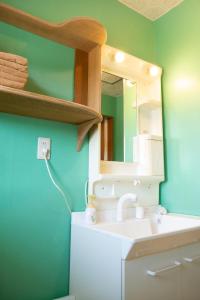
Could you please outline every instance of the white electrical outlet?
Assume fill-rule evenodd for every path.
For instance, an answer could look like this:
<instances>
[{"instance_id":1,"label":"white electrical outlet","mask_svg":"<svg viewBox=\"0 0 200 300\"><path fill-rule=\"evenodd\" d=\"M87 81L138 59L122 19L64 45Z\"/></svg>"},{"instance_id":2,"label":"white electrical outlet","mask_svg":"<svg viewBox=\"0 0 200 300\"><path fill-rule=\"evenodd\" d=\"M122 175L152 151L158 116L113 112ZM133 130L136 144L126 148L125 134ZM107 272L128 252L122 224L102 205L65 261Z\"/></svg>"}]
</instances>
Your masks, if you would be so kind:
<instances>
[{"instance_id":1,"label":"white electrical outlet","mask_svg":"<svg viewBox=\"0 0 200 300\"><path fill-rule=\"evenodd\" d=\"M45 159L45 154L47 150L47 157L46 157L48 161L50 158L50 154L51 142L50 138L39 137L38 140L37 155L37 159Z\"/></svg>"}]
</instances>

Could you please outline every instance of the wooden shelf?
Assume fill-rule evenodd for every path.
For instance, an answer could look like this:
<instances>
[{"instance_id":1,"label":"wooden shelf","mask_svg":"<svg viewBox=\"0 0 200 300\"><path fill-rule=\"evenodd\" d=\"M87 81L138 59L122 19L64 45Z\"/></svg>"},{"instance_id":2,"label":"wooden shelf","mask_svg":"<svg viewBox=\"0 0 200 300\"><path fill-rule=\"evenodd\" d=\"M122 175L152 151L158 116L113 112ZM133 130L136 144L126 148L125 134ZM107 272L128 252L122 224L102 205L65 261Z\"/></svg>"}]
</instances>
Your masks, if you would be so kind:
<instances>
[{"instance_id":1,"label":"wooden shelf","mask_svg":"<svg viewBox=\"0 0 200 300\"><path fill-rule=\"evenodd\" d=\"M104 44L106 40L107 36L105 28L97 21L93 19L85 17L77 17L64 22L59 24L54 24L36 17L17 9L5 4L0 3L0 20L4 22L43 37L73 48L82 50L88 52L92 50L95 46Z\"/></svg>"},{"instance_id":2,"label":"wooden shelf","mask_svg":"<svg viewBox=\"0 0 200 300\"><path fill-rule=\"evenodd\" d=\"M38 94L26 91L5 87L0 85L0 112L2 112L37 118L50 120L68 123L75 124L79 126L79 131L78 144L77 149L80 150L83 140L85 136L89 130L93 125L98 123L102 121L102 116L94 110L87 106L65 100Z\"/></svg>"},{"instance_id":3,"label":"wooden shelf","mask_svg":"<svg viewBox=\"0 0 200 300\"><path fill-rule=\"evenodd\" d=\"M71 102L47 96L0 86L0 111L10 113L26 116L64 122L78 125L78 135L77 150L80 150L84 139L88 132L93 126L101 121L102 117L100 113L101 79L101 46L106 42L107 34L105 28L97 21L93 19L85 17L79 17L71 19L59 24L54 24L2 3L0 5L0 21L4 22L45 38L52 40L56 42L75 49L75 97L74 102Z\"/></svg>"}]
</instances>

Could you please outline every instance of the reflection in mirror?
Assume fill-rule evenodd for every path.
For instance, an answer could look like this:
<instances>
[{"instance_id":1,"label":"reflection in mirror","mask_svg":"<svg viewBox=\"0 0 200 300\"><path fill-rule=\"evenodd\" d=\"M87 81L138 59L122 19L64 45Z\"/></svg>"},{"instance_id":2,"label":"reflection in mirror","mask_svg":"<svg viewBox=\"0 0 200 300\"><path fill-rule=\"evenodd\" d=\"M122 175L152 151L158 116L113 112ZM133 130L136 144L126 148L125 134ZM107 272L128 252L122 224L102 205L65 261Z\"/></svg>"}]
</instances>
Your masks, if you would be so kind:
<instances>
[{"instance_id":1,"label":"reflection in mirror","mask_svg":"<svg viewBox=\"0 0 200 300\"><path fill-rule=\"evenodd\" d=\"M137 134L137 108L136 87L136 83L132 82L128 80L107 72L103 71L102 74L102 110L103 120L101 126L101 160L110 161L133 162L133 139Z\"/></svg>"}]
</instances>

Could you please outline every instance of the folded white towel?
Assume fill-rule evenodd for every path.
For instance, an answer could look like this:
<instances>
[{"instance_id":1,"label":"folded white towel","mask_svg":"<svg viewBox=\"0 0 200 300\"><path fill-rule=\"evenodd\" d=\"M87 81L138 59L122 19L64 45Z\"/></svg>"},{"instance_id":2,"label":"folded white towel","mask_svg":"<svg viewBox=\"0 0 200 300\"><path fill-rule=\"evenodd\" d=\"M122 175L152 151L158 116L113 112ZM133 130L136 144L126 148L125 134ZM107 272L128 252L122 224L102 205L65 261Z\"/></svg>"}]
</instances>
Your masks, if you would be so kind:
<instances>
[{"instance_id":1,"label":"folded white towel","mask_svg":"<svg viewBox=\"0 0 200 300\"><path fill-rule=\"evenodd\" d=\"M7 79L9 80L18 82L26 84L25 83L27 82L27 78L25 78L13 75L14 74L10 74L0 70L0 78Z\"/></svg>"},{"instance_id":2,"label":"folded white towel","mask_svg":"<svg viewBox=\"0 0 200 300\"><path fill-rule=\"evenodd\" d=\"M27 71L27 66L24 66L17 63L12 62L2 59L0 59L0 65L12 68L23 72L26 71Z\"/></svg>"},{"instance_id":3,"label":"folded white towel","mask_svg":"<svg viewBox=\"0 0 200 300\"><path fill-rule=\"evenodd\" d=\"M20 83L6 79L0 78L0 85L1 85L13 88L19 89L23 89L25 85L24 83Z\"/></svg>"},{"instance_id":4,"label":"folded white towel","mask_svg":"<svg viewBox=\"0 0 200 300\"><path fill-rule=\"evenodd\" d=\"M27 80L28 76L28 72L27 71L25 72L21 72L23 71L16 70L12 68L0 65L0 71L2 71L6 73L14 75L19 77L26 78Z\"/></svg>"},{"instance_id":5,"label":"folded white towel","mask_svg":"<svg viewBox=\"0 0 200 300\"><path fill-rule=\"evenodd\" d=\"M13 54L4 52L0 52L0 59L8 60L8 61L17 63L23 65L27 65L28 63L27 59L23 57Z\"/></svg>"}]
</instances>

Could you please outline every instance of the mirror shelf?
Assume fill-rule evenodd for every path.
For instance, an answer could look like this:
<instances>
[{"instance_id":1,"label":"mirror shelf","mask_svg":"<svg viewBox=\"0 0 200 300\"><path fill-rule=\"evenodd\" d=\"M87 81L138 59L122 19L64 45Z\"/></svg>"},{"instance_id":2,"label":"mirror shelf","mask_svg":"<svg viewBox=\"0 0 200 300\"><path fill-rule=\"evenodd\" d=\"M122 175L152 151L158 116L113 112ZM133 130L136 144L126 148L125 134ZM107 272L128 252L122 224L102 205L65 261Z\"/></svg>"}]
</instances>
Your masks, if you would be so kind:
<instances>
[{"instance_id":1,"label":"mirror shelf","mask_svg":"<svg viewBox=\"0 0 200 300\"><path fill-rule=\"evenodd\" d=\"M129 145L131 143L131 159L122 161L110 159L102 159L101 146L102 148L102 129L100 125L92 134L90 138L90 153L96 153L95 156L89 155L89 174L90 182L94 182L100 180L113 180L111 179L127 180L137 178L148 178L161 183L164 179L163 150L163 137L162 114L162 105L161 82L162 70L160 67L123 52L124 58L123 62L119 63L115 62L115 55L119 50L104 44L102 51L102 71L111 75L121 77L124 83L130 83L135 86L136 99L126 111L130 114L135 114L135 120L136 128L129 135ZM126 120L128 129L133 128L133 123L124 119L123 126L126 127ZM156 158L156 152L159 157L159 159ZM123 85L123 96L125 94ZM123 139L125 142L126 135ZM125 112L123 117L126 117ZM118 145L118 151L119 149L119 142Z\"/></svg>"},{"instance_id":2,"label":"mirror shelf","mask_svg":"<svg viewBox=\"0 0 200 300\"><path fill-rule=\"evenodd\" d=\"M143 103L138 104L138 108L141 109L148 109L153 110L157 108L161 108L161 102L153 99L151 99L151 100L143 102Z\"/></svg>"},{"instance_id":3,"label":"mirror shelf","mask_svg":"<svg viewBox=\"0 0 200 300\"><path fill-rule=\"evenodd\" d=\"M101 174L100 172L98 179L93 182L92 181L92 185L100 181L113 182L117 183L120 182L133 182L136 180L140 181L142 184L147 183L151 184L152 183L159 183L164 182L164 176L149 176L130 174ZM93 192L92 189L91 192Z\"/></svg>"},{"instance_id":4,"label":"mirror shelf","mask_svg":"<svg viewBox=\"0 0 200 300\"><path fill-rule=\"evenodd\" d=\"M153 176L150 171L145 174L145 172L141 172L141 169L138 163L127 163L123 162L107 161L100 161L100 169L99 178L103 179L107 179L112 178L114 177L122 180L127 178L138 179L151 177L157 180L163 181L164 180L164 176L162 174Z\"/></svg>"}]
</instances>

